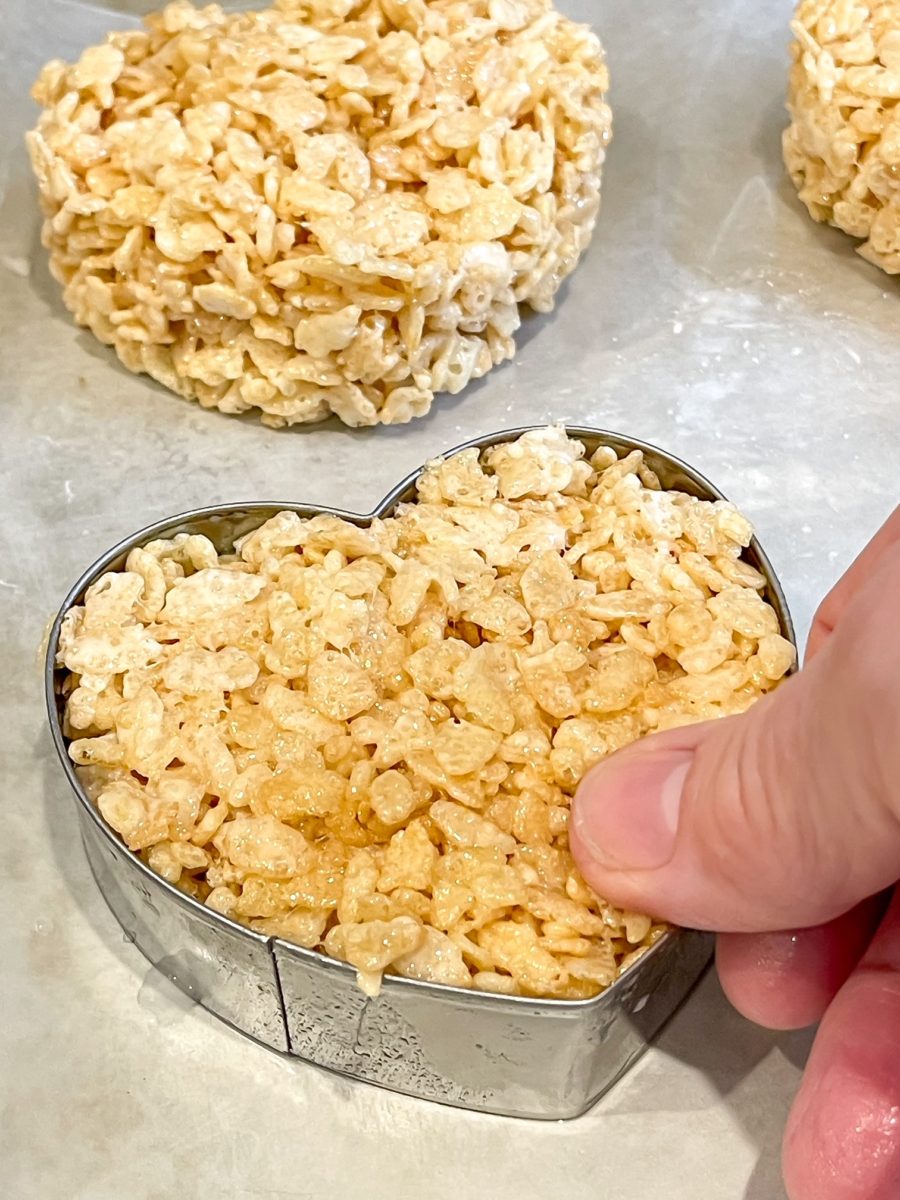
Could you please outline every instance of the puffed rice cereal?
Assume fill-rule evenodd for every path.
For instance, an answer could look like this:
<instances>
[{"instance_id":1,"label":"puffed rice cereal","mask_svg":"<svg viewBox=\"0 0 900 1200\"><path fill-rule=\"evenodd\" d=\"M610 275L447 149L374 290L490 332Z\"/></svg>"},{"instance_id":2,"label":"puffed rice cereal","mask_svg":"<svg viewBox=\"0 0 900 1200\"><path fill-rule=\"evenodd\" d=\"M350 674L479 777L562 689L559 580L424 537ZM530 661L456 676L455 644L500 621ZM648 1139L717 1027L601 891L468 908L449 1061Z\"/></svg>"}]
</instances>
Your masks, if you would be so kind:
<instances>
[{"instance_id":1,"label":"puffed rice cereal","mask_svg":"<svg viewBox=\"0 0 900 1200\"><path fill-rule=\"evenodd\" d=\"M900 272L900 112L900 0L861 3L856 0L801 0L791 26L795 36L789 92L791 123L784 136L784 158L801 199L815 220L829 223L862 241L858 253L890 274Z\"/></svg>"},{"instance_id":2,"label":"puffed rice cereal","mask_svg":"<svg viewBox=\"0 0 900 1200\"><path fill-rule=\"evenodd\" d=\"M455 393L513 354L521 302L545 313L590 240L599 206L601 166L611 130L606 67L597 36L554 11L551 0L280 0L263 12L226 13L215 4L199 9L181 0L146 19L146 29L115 32L72 65L53 60L43 70L33 92L43 111L28 144L46 219L42 236L67 307L134 372L145 372L182 396L233 414L257 408L268 426L315 421L334 413L351 426L405 422L428 411L435 392Z\"/></svg>"},{"instance_id":3,"label":"puffed rice cereal","mask_svg":"<svg viewBox=\"0 0 900 1200\"><path fill-rule=\"evenodd\" d=\"M567 846L568 806L580 780L593 763L649 732L743 711L791 670L795 655L762 591L765 579L741 557L752 527L732 506L663 490L637 450L620 459L606 446L590 456L560 428L547 428L483 451L467 450L429 465L419 479L417 500L364 527L332 516L281 512L221 555L204 536L183 534L131 550L123 570L102 575L63 620L57 662L67 670L65 731L80 780L108 823L153 870L209 907L257 930L346 960L372 994L386 971L415 979L510 994L568 999L594 996L658 939L664 927L641 914L620 911L586 887Z\"/></svg>"}]
</instances>

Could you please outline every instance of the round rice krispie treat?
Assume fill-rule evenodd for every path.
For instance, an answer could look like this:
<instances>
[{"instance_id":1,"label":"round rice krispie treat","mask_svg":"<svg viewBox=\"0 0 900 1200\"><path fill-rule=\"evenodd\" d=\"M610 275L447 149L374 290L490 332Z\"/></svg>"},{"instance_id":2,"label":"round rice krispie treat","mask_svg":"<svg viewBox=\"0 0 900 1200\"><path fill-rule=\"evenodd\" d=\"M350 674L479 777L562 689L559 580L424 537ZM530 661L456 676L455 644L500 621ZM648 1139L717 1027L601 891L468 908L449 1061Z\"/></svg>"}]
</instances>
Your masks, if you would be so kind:
<instances>
[{"instance_id":1,"label":"round rice krispie treat","mask_svg":"<svg viewBox=\"0 0 900 1200\"><path fill-rule=\"evenodd\" d=\"M545 312L590 240L599 205L601 165L610 134L606 68L597 36L554 11L551 0L279 0L267 11L225 13L215 4L198 10L183 0L146 19L146 28L114 33L71 65L49 62L33 91L44 112L27 139L45 213L44 240L68 309L135 372L145 372L185 397L232 414L256 408L274 426L320 420L333 412L350 425L404 422L429 410L435 391L455 392L513 354L520 302Z\"/></svg>"},{"instance_id":2,"label":"round rice krispie treat","mask_svg":"<svg viewBox=\"0 0 900 1200\"><path fill-rule=\"evenodd\" d=\"M828 222L864 242L858 248L863 257L890 273L900 273L900 110L896 107L900 92L900 0L884 0L880 3L860 3L847 0L801 0L791 26L795 36L788 105L792 120L783 141L785 162L802 201L816 221Z\"/></svg>"}]
</instances>

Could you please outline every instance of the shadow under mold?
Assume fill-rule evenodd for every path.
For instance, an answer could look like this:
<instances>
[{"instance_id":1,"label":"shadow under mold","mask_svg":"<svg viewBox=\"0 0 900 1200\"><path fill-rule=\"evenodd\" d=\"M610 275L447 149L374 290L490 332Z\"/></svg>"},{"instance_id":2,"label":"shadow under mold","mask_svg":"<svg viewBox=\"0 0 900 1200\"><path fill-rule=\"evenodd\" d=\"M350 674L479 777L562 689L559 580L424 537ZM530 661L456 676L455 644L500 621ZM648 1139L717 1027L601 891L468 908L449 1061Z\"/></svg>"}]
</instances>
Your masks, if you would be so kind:
<instances>
[{"instance_id":1,"label":"shadow under mold","mask_svg":"<svg viewBox=\"0 0 900 1200\"><path fill-rule=\"evenodd\" d=\"M796 1069L801 1069L809 1053L813 1033L809 1030L781 1033L760 1028L738 1014L723 995L715 970L711 968L688 1002L679 1009L656 1041L657 1051L700 1073L737 1121L745 1137L756 1147L757 1159L741 1200L782 1200L785 1196L781 1173L781 1152L782 1136L793 1099L782 1086L768 1088L761 1094L764 1084L745 1086L752 1075L770 1055L780 1056ZM611 1113L637 1113L678 1106L682 1098L676 1093L660 1095L659 1079L648 1081L645 1089L640 1078L616 1106L616 1092L609 1097Z\"/></svg>"}]
</instances>

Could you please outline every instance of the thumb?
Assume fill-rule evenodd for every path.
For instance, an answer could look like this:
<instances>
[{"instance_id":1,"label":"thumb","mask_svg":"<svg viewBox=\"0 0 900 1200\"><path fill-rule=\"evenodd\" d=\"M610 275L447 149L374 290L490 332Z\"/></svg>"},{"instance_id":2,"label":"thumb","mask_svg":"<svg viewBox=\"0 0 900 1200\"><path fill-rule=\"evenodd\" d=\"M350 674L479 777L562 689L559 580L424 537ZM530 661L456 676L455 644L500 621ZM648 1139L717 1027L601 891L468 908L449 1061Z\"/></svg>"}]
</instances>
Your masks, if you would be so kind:
<instances>
[{"instance_id":1,"label":"thumb","mask_svg":"<svg viewBox=\"0 0 900 1200\"><path fill-rule=\"evenodd\" d=\"M648 737L598 765L585 778L573 803L570 842L578 865L591 887L614 902L688 926L731 931L766 931L822 924L900 877L900 543L881 562L848 604L838 625L809 666L741 716L684 727Z\"/></svg>"}]
</instances>

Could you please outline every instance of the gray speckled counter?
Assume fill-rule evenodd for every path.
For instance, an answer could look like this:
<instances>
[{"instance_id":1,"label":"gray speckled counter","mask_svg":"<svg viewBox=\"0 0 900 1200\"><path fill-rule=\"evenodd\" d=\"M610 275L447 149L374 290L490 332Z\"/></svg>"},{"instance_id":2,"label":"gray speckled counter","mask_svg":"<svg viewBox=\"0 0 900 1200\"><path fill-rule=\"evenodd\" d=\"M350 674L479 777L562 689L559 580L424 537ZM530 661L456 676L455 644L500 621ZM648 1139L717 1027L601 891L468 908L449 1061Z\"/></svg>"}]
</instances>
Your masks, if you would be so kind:
<instances>
[{"instance_id":1,"label":"gray speckled counter","mask_svg":"<svg viewBox=\"0 0 900 1200\"><path fill-rule=\"evenodd\" d=\"M423 460L465 438L508 425L562 418L629 432L684 456L725 489L756 522L804 633L815 603L897 501L900 435L896 372L900 301L895 283L857 258L846 238L811 224L783 178L779 154L789 4L783 1L568 0L567 12L599 22L613 71L616 137L606 172L604 211L591 252L551 318L527 320L517 359L413 426L355 433L333 425L274 434L252 422L203 412L126 373L64 314L43 260L20 136L33 114L25 90L43 58L69 55L141 5L55 0L7 0L3 6L0 252L3 539L0 560L0 623L5 671L0 887L4 917L0 958L0 1159L9 1200L160 1200L171 1195L415 1200L481 1196L579 1200L780 1200L777 1143L809 1039L766 1035L734 1016L709 977L639 1066L591 1113L574 1123L548 1126L468 1115L356 1086L266 1053L187 1003L126 942L93 886L77 838L73 808L44 732L37 651L45 625L73 577L119 536L173 511L224 500L291 498L369 509L392 483Z\"/></svg>"}]
</instances>

